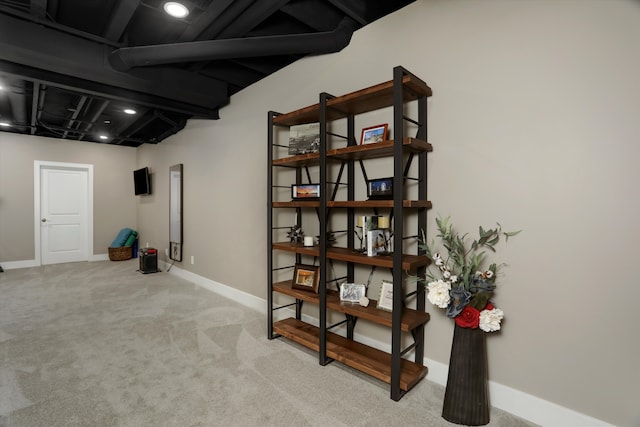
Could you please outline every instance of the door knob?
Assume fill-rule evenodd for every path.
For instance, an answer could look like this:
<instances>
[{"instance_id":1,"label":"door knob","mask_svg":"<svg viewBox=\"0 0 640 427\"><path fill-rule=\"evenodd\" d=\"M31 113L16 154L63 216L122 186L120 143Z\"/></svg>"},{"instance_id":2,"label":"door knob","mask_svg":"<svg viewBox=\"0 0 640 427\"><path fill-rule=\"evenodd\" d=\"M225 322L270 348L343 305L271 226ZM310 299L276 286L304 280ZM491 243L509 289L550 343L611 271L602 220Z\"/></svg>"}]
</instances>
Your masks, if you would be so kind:
<instances>
[{"instance_id":1,"label":"door knob","mask_svg":"<svg viewBox=\"0 0 640 427\"><path fill-rule=\"evenodd\" d=\"M41 219L41 222L45 223L47 221L46 218L42 218L44 219Z\"/></svg>"}]
</instances>

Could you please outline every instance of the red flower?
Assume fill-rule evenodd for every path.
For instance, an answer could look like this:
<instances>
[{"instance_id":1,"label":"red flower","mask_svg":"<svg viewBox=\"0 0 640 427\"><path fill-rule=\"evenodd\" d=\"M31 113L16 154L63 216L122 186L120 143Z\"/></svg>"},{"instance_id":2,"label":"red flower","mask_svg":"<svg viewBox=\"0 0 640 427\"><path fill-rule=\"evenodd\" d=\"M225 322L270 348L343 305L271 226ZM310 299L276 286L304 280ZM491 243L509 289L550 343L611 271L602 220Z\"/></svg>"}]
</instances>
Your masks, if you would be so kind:
<instances>
[{"instance_id":1,"label":"red flower","mask_svg":"<svg viewBox=\"0 0 640 427\"><path fill-rule=\"evenodd\" d=\"M479 324L480 311L468 305L467 304L462 311L455 319L456 324L460 327L466 328L470 328L474 329L478 328Z\"/></svg>"},{"instance_id":2,"label":"red flower","mask_svg":"<svg viewBox=\"0 0 640 427\"><path fill-rule=\"evenodd\" d=\"M484 309L482 310L491 310L495 308L492 304L491 302L487 302L487 303Z\"/></svg>"}]
</instances>

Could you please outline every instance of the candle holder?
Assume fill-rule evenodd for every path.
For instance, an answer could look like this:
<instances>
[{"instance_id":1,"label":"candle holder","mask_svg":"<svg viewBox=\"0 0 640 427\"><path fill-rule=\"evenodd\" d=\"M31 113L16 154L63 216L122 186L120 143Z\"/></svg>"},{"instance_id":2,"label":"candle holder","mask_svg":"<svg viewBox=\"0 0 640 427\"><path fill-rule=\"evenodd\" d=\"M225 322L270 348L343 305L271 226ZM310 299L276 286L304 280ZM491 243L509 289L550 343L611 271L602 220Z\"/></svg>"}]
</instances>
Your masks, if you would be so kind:
<instances>
[{"instance_id":1,"label":"candle holder","mask_svg":"<svg viewBox=\"0 0 640 427\"><path fill-rule=\"evenodd\" d=\"M364 241L362 233L362 231L361 230L359 234L358 231L359 230L354 230L354 232L356 236L359 240L360 244L359 252L363 252L365 251L364 246ZM362 226L356 226L356 228L362 229Z\"/></svg>"},{"instance_id":2,"label":"candle holder","mask_svg":"<svg viewBox=\"0 0 640 427\"><path fill-rule=\"evenodd\" d=\"M389 228L384 230L383 229L384 235L384 250L383 252L379 252L380 255L389 255L393 253L393 231Z\"/></svg>"}]
</instances>

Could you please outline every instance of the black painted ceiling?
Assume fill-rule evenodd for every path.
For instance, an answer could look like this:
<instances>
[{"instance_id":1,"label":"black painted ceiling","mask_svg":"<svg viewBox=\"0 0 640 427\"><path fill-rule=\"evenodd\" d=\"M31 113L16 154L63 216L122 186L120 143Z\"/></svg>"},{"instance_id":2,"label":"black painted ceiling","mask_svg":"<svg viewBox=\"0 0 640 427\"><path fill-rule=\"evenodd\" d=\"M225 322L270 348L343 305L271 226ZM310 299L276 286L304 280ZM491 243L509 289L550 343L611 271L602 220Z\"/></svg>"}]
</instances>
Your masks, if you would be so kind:
<instances>
[{"instance_id":1,"label":"black painted ceiling","mask_svg":"<svg viewBox=\"0 0 640 427\"><path fill-rule=\"evenodd\" d=\"M173 18L164 13L162 0L0 0L0 124L0 131L130 146L159 142L182 129L189 118L218 119L218 110L229 103L230 96L306 55L336 52L348 45L353 31L414 1L320 0L191 0L184 3L191 12L185 19ZM137 113L129 116L122 111L128 107Z\"/></svg>"}]
</instances>

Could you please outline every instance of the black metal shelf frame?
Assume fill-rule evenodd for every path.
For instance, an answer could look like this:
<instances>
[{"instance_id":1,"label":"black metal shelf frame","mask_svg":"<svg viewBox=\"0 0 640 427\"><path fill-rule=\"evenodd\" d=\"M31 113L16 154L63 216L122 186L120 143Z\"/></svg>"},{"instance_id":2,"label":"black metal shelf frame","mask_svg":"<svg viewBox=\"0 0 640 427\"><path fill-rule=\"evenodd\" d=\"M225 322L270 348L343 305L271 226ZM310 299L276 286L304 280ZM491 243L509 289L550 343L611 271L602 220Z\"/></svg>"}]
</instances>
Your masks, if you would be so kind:
<instances>
[{"instance_id":1,"label":"black metal shelf frame","mask_svg":"<svg viewBox=\"0 0 640 427\"><path fill-rule=\"evenodd\" d=\"M418 237L427 227L427 208L412 208L413 213L417 209L418 223L415 235L404 236L404 216L403 200L405 181L409 179L416 180L418 184L418 200L427 200L427 152L410 153L405 163L403 148L406 122L416 125L418 129L415 138L427 142L427 95L416 93L414 97L417 104L417 119L405 116L404 107L408 102L403 94L409 89L403 85L403 77L408 76L419 79L403 67L398 66L393 69L393 206L390 211L393 224L393 248L402 248L404 240ZM328 196L328 140L330 136L347 139L347 146L357 145L355 134L355 114L341 114L347 121L347 137L328 132L329 108L326 103L335 97L327 93L321 93L319 97L320 144L319 149L319 180L322 187L318 208L319 230L319 253L320 278L319 289L319 364L324 365L332 361L327 355L327 331L346 322L348 339L352 339L357 318L346 314L346 319L333 325L327 325L327 284L334 281L328 279L327 238L327 225L331 210L326 203L335 199L339 185L346 185L341 182L345 166L347 170L347 200L355 201L354 183L356 160L342 160L337 178L330 196ZM411 331L414 343L402 349L402 337L401 322L405 298L414 297L417 311L425 311L425 289L417 284L415 290L403 296L403 285L405 274L402 268L402 249L393 252L393 304L391 334L391 368L390 397L397 402L406 392L401 389L400 382L402 357L413 350L415 363L422 364L424 357L424 323ZM300 320L302 301L277 307L273 306L273 275L278 269L273 266L273 162L274 140L274 119L279 113L270 111L268 115L268 212L268 339L279 337L273 333L273 314L275 310L294 305L296 309L296 319ZM355 247L355 208L347 207L347 244L350 249ZM418 160L418 178L408 178L409 169L416 156ZM348 261L346 279L350 282L354 281L355 264ZM306 166L296 166L296 183L301 183L303 167L309 180L309 172ZM362 160L357 160L365 178L366 171ZM299 225L301 218L301 208L296 208ZM426 267L420 267L416 273L422 275ZM296 262L300 261L301 255L296 253ZM424 251L418 250L418 255L424 255Z\"/></svg>"}]
</instances>

